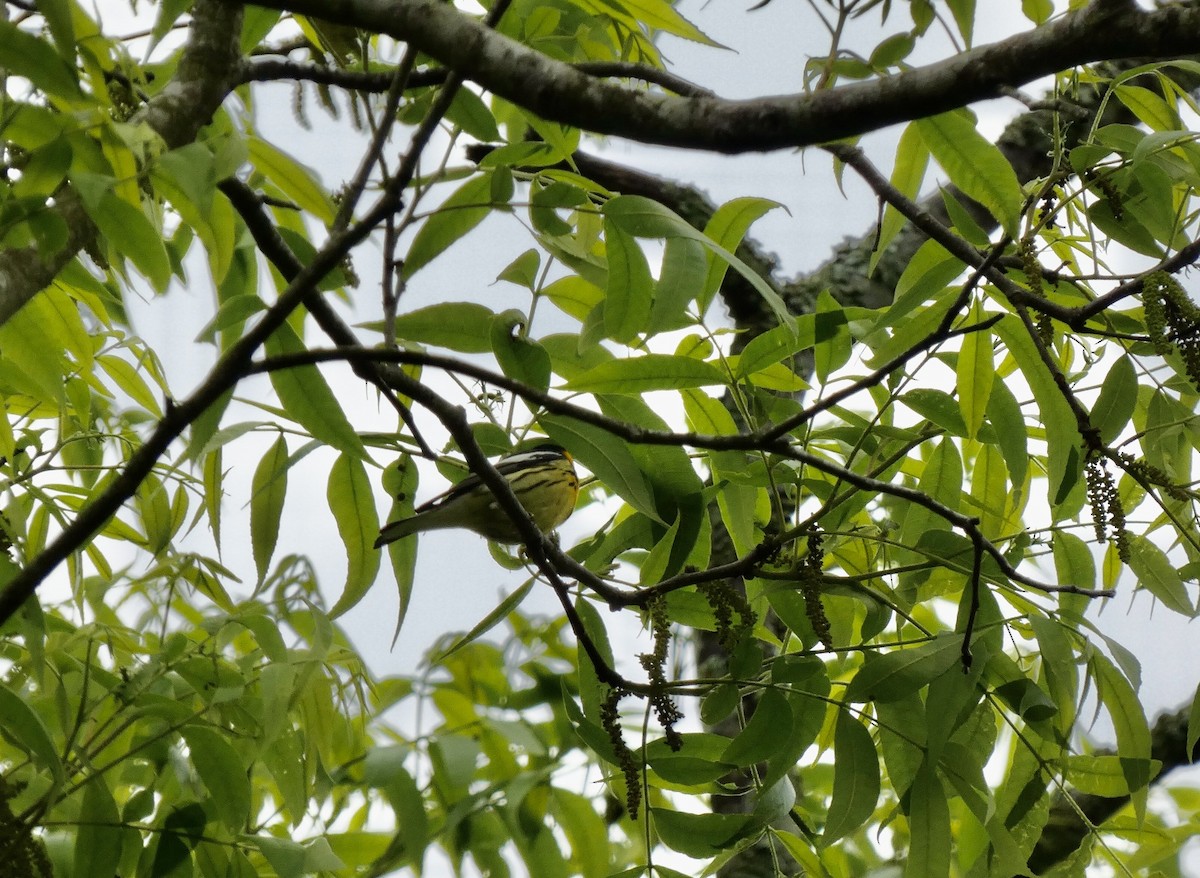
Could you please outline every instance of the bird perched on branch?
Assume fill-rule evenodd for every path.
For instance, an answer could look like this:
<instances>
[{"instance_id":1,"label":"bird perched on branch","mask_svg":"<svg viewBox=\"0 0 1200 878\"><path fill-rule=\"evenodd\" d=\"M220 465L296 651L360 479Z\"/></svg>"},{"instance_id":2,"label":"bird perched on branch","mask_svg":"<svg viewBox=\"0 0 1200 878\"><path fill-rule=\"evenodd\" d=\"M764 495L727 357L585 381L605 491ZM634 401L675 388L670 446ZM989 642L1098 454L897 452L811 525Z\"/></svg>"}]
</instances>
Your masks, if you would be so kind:
<instances>
[{"instance_id":1,"label":"bird perched on branch","mask_svg":"<svg viewBox=\"0 0 1200 878\"><path fill-rule=\"evenodd\" d=\"M548 533L568 519L574 509L580 486L571 455L560 445L545 443L501 458L494 466L508 482L514 493L540 530ZM415 533L437 529L466 528L496 542L514 544L523 541L515 525L479 476L472 474L444 493L417 508L412 516L385 524L374 544L376 548Z\"/></svg>"}]
</instances>

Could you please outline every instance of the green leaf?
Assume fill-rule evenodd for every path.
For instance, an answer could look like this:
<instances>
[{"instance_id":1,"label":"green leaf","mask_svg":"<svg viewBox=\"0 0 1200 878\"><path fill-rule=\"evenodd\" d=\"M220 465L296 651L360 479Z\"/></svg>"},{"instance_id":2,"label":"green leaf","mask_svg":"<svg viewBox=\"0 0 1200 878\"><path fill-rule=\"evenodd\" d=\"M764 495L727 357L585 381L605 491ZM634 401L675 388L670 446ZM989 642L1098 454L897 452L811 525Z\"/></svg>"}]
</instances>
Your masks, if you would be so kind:
<instances>
[{"instance_id":1,"label":"green leaf","mask_svg":"<svg viewBox=\"0 0 1200 878\"><path fill-rule=\"evenodd\" d=\"M1118 756L1129 788L1134 791L1132 798L1139 823L1144 819L1146 804L1146 789L1151 778L1149 771L1151 764L1151 735L1143 708L1131 683L1105 655L1093 651L1089 663L1101 702L1108 712L1116 732Z\"/></svg>"},{"instance_id":2,"label":"green leaf","mask_svg":"<svg viewBox=\"0 0 1200 878\"><path fill-rule=\"evenodd\" d=\"M259 462L252 479L250 507L250 531L252 550L260 583L265 580L277 544L282 512L286 497L289 463L286 439L281 435Z\"/></svg>"},{"instance_id":3,"label":"green leaf","mask_svg":"<svg viewBox=\"0 0 1200 878\"><path fill-rule=\"evenodd\" d=\"M220 422L233 397L232 390L225 393L209 406L192 424L186 455L189 459L197 459L203 455L219 449L225 443L216 438L224 433L218 434ZM208 446L215 441L214 448ZM254 429L255 424L247 429Z\"/></svg>"},{"instance_id":4,"label":"green leaf","mask_svg":"<svg viewBox=\"0 0 1200 878\"><path fill-rule=\"evenodd\" d=\"M115 355L101 355L95 360L113 381L116 386L146 410L156 417L161 417L161 410L156 396L142 377L140 370L125 359Z\"/></svg>"},{"instance_id":5,"label":"green leaf","mask_svg":"<svg viewBox=\"0 0 1200 878\"><path fill-rule=\"evenodd\" d=\"M645 752L647 765L661 778L671 783L692 786L704 786L737 768L734 764L722 761L722 755L729 746L730 740L722 735L707 733L685 733L680 736L681 745L678 750L672 749L662 737L646 744ZM728 687L734 690L734 704L737 700L736 687Z\"/></svg>"},{"instance_id":6,"label":"green leaf","mask_svg":"<svg viewBox=\"0 0 1200 878\"><path fill-rule=\"evenodd\" d=\"M711 39L688 20L670 3L663 0L623 0L619 3L608 0L602 0L603 6L637 28L644 27L669 34L704 45L719 48L726 48Z\"/></svg>"},{"instance_id":7,"label":"green leaf","mask_svg":"<svg viewBox=\"0 0 1200 878\"><path fill-rule=\"evenodd\" d=\"M266 303L257 295L236 295L222 303L214 317L197 335L197 341L201 341L216 344L218 334L228 329L241 326L250 317L267 309Z\"/></svg>"},{"instance_id":8,"label":"green leaf","mask_svg":"<svg viewBox=\"0 0 1200 878\"><path fill-rule=\"evenodd\" d=\"M874 811L880 792L880 770L878 753L870 732L849 710L844 708L839 711L834 734L834 768L833 791L825 827L821 837L822 844L827 845L855 831L866 822Z\"/></svg>"},{"instance_id":9,"label":"green leaf","mask_svg":"<svg viewBox=\"0 0 1200 878\"><path fill-rule=\"evenodd\" d=\"M531 577L515 590L506 596L475 625L467 632L459 636L443 648L431 653L428 660L431 665L440 665L465 647L476 641L497 625L503 622L516 611L527 596L537 580Z\"/></svg>"},{"instance_id":10,"label":"green leaf","mask_svg":"<svg viewBox=\"0 0 1200 878\"><path fill-rule=\"evenodd\" d=\"M1091 425L1099 430L1102 442L1109 445L1116 440L1132 416L1137 399L1138 380L1131 358L1127 355L1120 358L1114 363L1105 377L1099 394L1090 414Z\"/></svg>"},{"instance_id":11,"label":"green leaf","mask_svg":"<svg viewBox=\"0 0 1200 878\"><path fill-rule=\"evenodd\" d=\"M748 377L781 362L791 359L801 352L835 337L847 325L848 313L844 308L818 313L803 314L796 318L794 327L777 326L759 334L749 341L737 357L735 373L739 378Z\"/></svg>"},{"instance_id":12,"label":"green leaf","mask_svg":"<svg viewBox=\"0 0 1200 878\"><path fill-rule=\"evenodd\" d=\"M783 206L776 202L758 197L739 197L719 206L710 218L703 233L718 245L731 253L735 252L752 224L772 209ZM706 303L719 288L728 267L723 261L712 260L703 289Z\"/></svg>"},{"instance_id":13,"label":"green leaf","mask_svg":"<svg viewBox=\"0 0 1200 878\"><path fill-rule=\"evenodd\" d=\"M341 454L331 469L327 489L327 499L347 554L347 578L341 595L329 613L331 618L337 618L359 602L376 578L380 564L380 553L374 549L373 543L380 526L370 482L363 461L357 456Z\"/></svg>"},{"instance_id":14,"label":"green leaf","mask_svg":"<svg viewBox=\"0 0 1200 878\"><path fill-rule=\"evenodd\" d=\"M880 656L871 653L846 689L845 699L851 703L868 701L885 702L898 700L915 692L954 667L961 657L962 637L952 633L940 635L928 642L916 646L894 649Z\"/></svg>"},{"instance_id":15,"label":"green leaf","mask_svg":"<svg viewBox=\"0 0 1200 878\"><path fill-rule=\"evenodd\" d=\"M651 483L660 520L671 523L679 520L679 531L666 572L668 576L678 572L685 564L705 568L710 564L711 530L702 484L685 448L675 445L657 445L635 444L630 450L640 469ZM646 402L638 396L618 395L598 395L597 400L604 415L612 419L659 431L668 430L665 420Z\"/></svg>"},{"instance_id":16,"label":"green leaf","mask_svg":"<svg viewBox=\"0 0 1200 878\"><path fill-rule=\"evenodd\" d=\"M58 52L68 65L73 65L76 51L76 36L72 14L72 3L68 0L39 0L37 8L48 24Z\"/></svg>"},{"instance_id":17,"label":"green leaf","mask_svg":"<svg viewBox=\"0 0 1200 878\"><path fill-rule=\"evenodd\" d=\"M980 135L966 111L953 111L914 122L931 153L956 186L967 195L985 206L999 221L1009 235L1016 236L1024 200L1020 184L1012 167L996 146Z\"/></svg>"},{"instance_id":18,"label":"green leaf","mask_svg":"<svg viewBox=\"0 0 1200 878\"><path fill-rule=\"evenodd\" d=\"M644 196L615 196L604 205L603 213L606 218L611 218L624 230L638 237L664 238L683 237L698 241L740 273L762 296L781 324L793 326L793 318L781 297L768 283L728 249L707 234L698 232L677 214L666 207ZM720 230L728 236L728 229Z\"/></svg>"},{"instance_id":19,"label":"green leaf","mask_svg":"<svg viewBox=\"0 0 1200 878\"><path fill-rule=\"evenodd\" d=\"M1030 386L1038 409L1037 420L1045 426L1048 449L1048 494L1054 506L1062 508L1073 490L1078 502L1083 502L1079 478L1083 468L1079 450L1082 442L1074 415L1055 382L1046 369L1026 329L1015 316L1009 315L994 325L994 330L1004 343ZM1017 485L1015 467L1006 455L1006 461ZM1060 516L1067 513L1058 509Z\"/></svg>"},{"instance_id":20,"label":"green leaf","mask_svg":"<svg viewBox=\"0 0 1200 878\"><path fill-rule=\"evenodd\" d=\"M1074 629L1059 622L1035 616L1030 621L1042 658L1043 682L1050 692L1054 703L1058 710L1058 724L1060 729L1069 729L1074 720L1080 679L1075 667L1075 654L1072 645Z\"/></svg>"},{"instance_id":21,"label":"green leaf","mask_svg":"<svg viewBox=\"0 0 1200 878\"><path fill-rule=\"evenodd\" d=\"M19 198L35 198L34 203L44 208L46 197L51 196L66 177L70 169L73 153L70 141L67 137L58 137L29 155L26 163L21 170L21 177L12 186L12 193Z\"/></svg>"},{"instance_id":22,"label":"green leaf","mask_svg":"<svg viewBox=\"0 0 1200 878\"><path fill-rule=\"evenodd\" d=\"M1026 17L1035 24L1043 24L1054 12L1054 5L1053 0L1022 0L1022 10Z\"/></svg>"},{"instance_id":23,"label":"green leaf","mask_svg":"<svg viewBox=\"0 0 1200 878\"><path fill-rule=\"evenodd\" d=\"M303 845L290 839L267 836L255 836L250 840L257 845L260 852L280 878L303 878L308 874L306 868L306 851Z\"/></svg>"},{"instance_id":24,"label":"green leaf","mask_svg":"<svg viewBox=\"0 0 1200 878\"><path fill-rule=\"evenodd\" d=\"M164 245L162 233L142 211L118 196L114 190L116 182L113 178L94 174L81 173L74 175L74 181L86 212L111 246L111 254L114 259L127 258L150 282L157 292L165 292L170 282L173 271Z\"/></svg>"},{"instance_id":25,"label":"green leaf","mask_svg":"<svg viewBox=\"0 0 1200 878\"><path fill-rule=\"evenodd\" d=\"M32 307L22 308L0 327L0 343L6 365L14 366L24 374L19 390L56 408L64 399L65 374L72 368L62 354L51 330L44 321L45 304L40 302L41 296L37 296L28 305ZM108 361L100 357L101 365Z\"/></svg>"},{"instance_id":26,"label":"green leaf","mask_svg":"<svg viewBox=\"0 0 1200 878\"><path fill-rule=\"evenodd\" d=\"M1179 115L1172 106L1165 101L1161 95L1149 89L1125 82L1114 86L1112 90L1117 99L1124 105L1142 122L1154 132L1178 131L1181 126Z\"/></svg>"},{"instance_id":27,"label":"green leaf","mask_svg":"<svg viewBox=\"0 0 1200 878\"><path fill-rule=\"evenodd\" d=\"M390 521L413 515L414 503L419 483L419 472L410 455L405 454L387 466L383 475L383 482L386 492L395 499L386 520ZM414 582L417 551L417 540L401 539L389 543L386 548L397 586L399 606L393 640L393 647L398 638L410 604Z\"/></svg>"},{"instance_id":28,"label":"green leaf","mask_svg":"<svg viewBox=\"0 0 1200 878\"><path fill-rule=\"evenodd\" d=\"M897 145L891 182L900 192L911 199L917 199L928 167L929 151L916 128L911 123L904 128ZM871 255L869 272L873 274L878 262L891 242L909 221L890 204L885 209L883 220L879 227L878 239Z\"/></svg>"},{"instance_id":29,"label":"green leaf","mask_svg":"<svg viewBox=\"0 0 1200 878\"><path fill-rule=\"evenodd\" d=\"M208 726L190 725L181 729L181 734L188 746L190 760L210 793L215 808L229 833L236 835L243 830L249 817L251 802L251 789L246 766L224 734Z\"/></svg>"},{"instance_id":30,"label":"green leaf","mask_svg":"<svg viewBox=\"0 0 1200 878\"><path fill-rule=\"evenodd\" d=\"M538 273L540 268L541 258L540 252L534 249L530 249L525 251L501 271L496 280L507 281L527 289L534 290L536 286Z\"/></svg>"},{"instance_id":31,"label":"green leaf","mask_svg":"<svg viewBox=\"0 0 1200 878\"><path fill-rule=\"evenodd\" d=\"M530 219L535 230L546 236L553 238L571 235L573 228L571 224L560 217L557 211L561 209L573 209L589 202L588 193L582 188L563 181L555 181L542 187L532 187L529 209Z\"/></svg>"},{"instance_id":32,"label":"green leaf","mask_svg":"<svg viewBox=\"0 0 1200 878\"><path fill-rule=\"evenodd\" d=\"M332 872L345 869L345 864L333 851L327 838L319 836L306 843L305 850L304 871L308 874Z\"/></svg>"},{"instance_id":33,"label":"green leaf","mask_svg":"<svg viewBox=\"0 0 1200 878\"><path fill-rule=\"evenodd\" d=\"M406 279L411 278L414 274L483 221L492 209L492 171L485 171L473 176L451 194L418 230L404 260L402 275Z\"/></svg>"},{"instance_id":34,"label":"green leaf","mask_svg":"<svg viewBox=\"0 0 1200 878\"><path fill-rule=\"evenodd\" d=\"M572 274L552 282L542 289L542 294L565 313L581 322L586 322L594 314L603 314L602 309L598 308L604 297L604 291L595 284L577 275ZM582 343L577 335L573 347L578 349ZM593 350L600 346L592 345Z\"/></svg>"},{"instance_id":35,"label":"green leaf","mask_svg":"<svg viewBox=\"0 0 1200 878\"><path fill-rule=\"evenodd\" d=\"M627 502L635 509L653 520L665 525L658 513L650 482L631 452L629 444L605 430L568 417L543 414L538 420L551 439L567 448L600 482Z\"/></svg>"},{"instance_id":36,"label":"green leaf","mask_svg":"<svg viewBox=\"0 0 1200 878\"><path fill-rule=\"evenodd\" d=\"M948 0L948 6L950 7L960 34L967 48L971 48L973 30L976 14L976 0Z\"/></svg>"},{"instance_id":37,"label":"green leaf","mask_svg":"<svg viewBox=\"0 0 1200 878\"><path fill-rule=\"evenodd\" d=\"M1013 497L1008 485L1008 473L1000 451L992 445L982 445L977 453L971 474L971 496L979 511L980 528L985 538L994 540L1007 535L1009 507Z\"/></svg>"},{"instance_id":38,"label":"green leaf","mask_svg":"<svg viewBox=\"0 0 1200 878\"><path fill-rule=\"evenodd\" d=\"M487 143L493 143L502 139L491 111L477 93L470 88L459 88L455 92L452 102L446 113L446 118L461 128L474 139Z\"/></svg>"},{"instance_id":39,"label":"green leaf","mask_svg":"<svg viewBox=\"0 0 1200 878\"><path fill-rule=\"evenodd\" d=\"M992 337L989 329L967 333L963 340L956 368L959 401L968 438L975 439L984 421L995 375L995 366L992 348ZM970 322L977 323L984 319L985 315L981 304L977 302L970 312Z\"/></svg>"},{"instance_id":40,"label":"green leaf","mask_svg":"<svg viewBox=\"0 0 1200 878\"><path fill-rule=\"evenodd\" d=\"M752 815L707 813L695 814L657 808L652 808L651 812L654 828L662 842L674 850L695 858L708 858L716 856L731 847L755 825Z\"/></svg>"},{"instance_id":41,"label":"green leaf","mask_svg":"<svg viewBox=\"0 0 1200 878\"><path fill-rule=\"evenodd\" d=\"M962 462L955 443L949 439L943 439L934 449L925 464L918 485L918 491L952 509L957 509L961 501L963 474ZM933 530L949 531L950 525L946 519L924 506L910 502L904 517L899 541L903 546L916 547L924 535Z\"/></svg>"},{"instance_id":42,"label":"green leaf","mask_svg":"<svg viewBox=\"0 0 1200 878\"><path fill-rule=\"evenodd\" d=\"M655 390L676 390L726 384L728 380L727 373L710 363L689 357L663 354L646 354L626 359L613 359L593 367L565 384L565 389L579 392L602 393L641 394Z\"/></svg>"},{"instance_id":43,"label":"green leaf","mask_svg":"<svg viewBox=\"0 0 1200 878\"><path fill-rule=\"evenodd\" d=\"M174 534L170 502L162 482L153 475L149 475L140 485L134 497L134 503L146 537L145 548L151 553L156 556L166 548Z\"/></svg>"},{"instance_id":44,"label":"green leaf","mask_svg":"<svg viewBox=\"0 0 1200 878\"><path fill-rule=\"evenodd\" d=\"M970 201L965 196L950 189L943 188L940 194L945 205L952 230L956 232L971 244L982 250L986 250L990 245L990 233L981 226L974 215L970 213L963 202Z\"/></svg>"},{"instance_id":45,"label":"green leaf","mask_svg":"<svg viewBox=\"0 0 1200 878\"><path fill-rule=\"evenodd\" d=\"M909 55L915 46L915 37L909 33L898 33L885 38L871 53L868 63L877 70L883 70L897 65Z\"/></svg>"},{"instance_id":46,"label":"green leaf","mask_svg":"<svg viewBox=\"0 0 1200 878\"><path fill-rule=\"evenodd\" d=\"M924 762L909 791L908 817L910 830L910 846L904 872L905 878L938 878L949 875L952 841L948 797L941 781L932 765Z\"/></svg>"},{"instance_id":47,"label":"green leaf","mask_svg":"<svg viewBox=\"0 0 1200 878\"><path fill-rule=\"evenodd\" d=\"M915 314L899 321L890 336L882 328L872 332L866 340L873 352L865 362L870 369L877 369L903 355L907 355L920 346L926 345L930 337L939 331L940 325L953 304L957 293L951 288L943 288L932 300L917 310Z\"/></svg>"},{"instance_id":48,"label":"green leaf","mask_svg":"<svg viewBox=\"0 0 1200 878\"><path fill-rule=\"evenodd\" d=\"M550 382L551 364L549 355L541 345L527 336L522 330L526 317L519 311L512 309L494 316L490 332L492 349L502 370L508 377L542 391L547 390Z\"/></svg>"},{"instance_id":49,"label":"green leaf","mask_svg":"<svg viewBox=\"0 0 1200 878\"><path fill-rule=\"evenodd\" d=\"M1127 760L1115 755L1072 755L1067 757L1065 776L1071 786L1082 793L1110 798L1126 797L1138 790L1130 788L1128 779L1130 775L1152 779L1158 775L1162 767L1161 761L1154 759L1149 760L1147 765L1137 767L1131 772Z\"/></svg>"},{"instance_id":50,"label":"green leaf","mask_svg":"<svg viewBox=\"0 0 1200 878\"><path fill-rule=\"evenodd\" d=\"M191 859L191 852L202 835L207 819L203 806L195 801L174 809L164 820L154 853L154 858L149 874L158 878L180 878L193 875Z\"/></svg>"},{"instance_id":51,"label":"green leaf","mask_svg":"<svg viewBox=\"0 0 1200 878\"><path fill-rule=\"evenodd\" d=\"M911 258L897 282L894 299L884 314L878 326L899 326L918 307L941 292L961 275L965 267L963 263L935 241L929 240L924 243Z\"/></svg>"},{"instance_id":52,"label":"green leaf","mask_svg":"<svg viewBox=\"0 0 1200 878\"><path fill-rule=\"evenodd\" d=\"M83 97L73 69L48 42L5 20L0 22L0 64L9 74L24 77L53 99L65 99L71 107L81 103Z\"/></svg>"},{"instance_id":53,"label":"green leaf","mask_svg":"<svg viewBox=\"0 0 1200 878\"><path fill-rule=\"evenodd\" d=\"M1105 197L1098 200L1088 207L1088 217L1103 234L1115 241L1141 254L1160 259L1164 252L1154 232L1147 228L1145 221L1151 218L1144 209L1128 209L1132 206L1136 208L1146 208L1146 203L1128 202L1122 201L1119 206L1109 198Z\"/></svg>"},{"instance_id":54,"label":"green leaf","mask_svg":"<svg viewBox=\"0 0 1200 878\"><path fill-rule=\"evenodd\" d=\"M301 425L316 439L342 452L366 458L365 447L341 407L336 397L318 369L312 365L270 371L270 380L287 415ZM306 347L289 324L284 324L266 340L265 349L269 356L305 353Z\"/></svg>"},{"instance_id":55,"label":"green leaf","mask_svg":"<svg viewBox=\"0 0 1200 878\"><path fill-rule=\"evenodd\" d=\"M309 790L304 763L306 748L303 734L300 730L291 728L290 721L278 736L274 738L271 745L262 751L262 761L279 790L285 814L290 815L292 823L297 823L304 817L308 803ZM319 728L317 734L326 733L326 728Z\"/></svg>"},{"instance_id":56,"label":"green leaf","mask_svg":"<svg viewBox=\"0 0 1200 878\"><path fill-rule=\"evenodd\" d=\"M814 365L816 373L821 382L827 382L832 374L843 366L851 357L852 341L846 327L845 311L827 290L822 290L818 295L815 307L815 319L821 322L827 327L832 327L832 331L816 343L814 351Z\"/></svg>"},{"instance_id":57,"label":"green leaf","mask_svg":"<svg viewBox=\"0 0 1200 878\"><path fill-rule=\"evenodd\" d=\"M317 249L305 234L285 226L281 225L276 227L280 236L296 257L301 264L309 264L314 260L317 254ZM315 288L319 291L339 291L348 284L349 278L343 266L338 265L326 271L316 283Z\"/></svg>"},{"instance_id":58,"label":"green leaf","mask_svg":"<svg viewBox=\"0 0 1200 878\"><path fill-rule=\"evenodd\" d=\"M735 765L746 766L770 759L786 742L791 729L792 711L786 697L777 689L767 689L756 706L752 716L745 726L728 745L721 757L721 761Z\"/></svg>"},{"instance_id":59,"label":"green leaf","mask_svg":"<svg viewBox=\"0 0 1200 878\"><path fill-rule=\"evenodd\" d=\"M465 353L485 353L491 350L490 333L495 314L491 309L483 305L469 302L446 302L428 306L396 316L394 332L398 342L413 342L442 347ZM381 322L365 324L364 328L383 332L387 329Z\"/></svg>"},{"instance_id":60,"label":"green leaf","mask_svg":"<svg viewBox=\"0 0 1200 878\"><path fill-rule=\"evenodd\" d=\"M1042 722L1054 716L1058 711L1056 704L1035 682L1027 678L1021 677L1002 684L995 688L995 694L1002 699L1019 716L1028 722Z\"/></svg>"},{"instance_id":61,"label":"green leaf","mask_svg":"<svg viewBox=\"0 0 1200 878\"><path fill-rule=\"evenodd\" d=\"M1056 577L1056 581L1062 585L1073 586L1090 589L1096 587L1096 572L1095 561L1091 548L1084 540L1072 533L1064 530L1054 534L1052 546Z\"/></svg>"},{"instance_id":62,"label":"green leaf","mask_svg":"<svg viewBox=\"0 0 1200 878\"><path fill-rule=\"evenodd\" d=\"M909 408L952 435L966 437L967 429L961 406L948 392L933 388L915 388L900 395L900 400Z\"/></svg>"},{"instance_id":63,"label":"green leaf","mask_svg":"<svg viewBox=\"0 0 1200 878\"><path fill-rule=\"evenodd\" d=\"M103 775L97 774L87 779L84 789L78 831L75 837L73 878L110 878L119 873L119 866L123 844L128 833L120 829L121 816Z\"/></svg>"},{"instance_id":64,"label":"green leaf","mask_svg":"<svg viewBox=\"0 0 1200 878\"><path fill-rule=\"evenodd\" d=\"M992 425L996 440L1007 467L1014 492L1023 492L1028 468L1028 436L1024 417L1019 405L1005 382L994 382L987 409L988 422Z\"/></svg>"},{"instance_id":65,"label":"green leaf","mask_svg":"<svg viewBox=\"0 0 1200 878\"><path fill-rule=\"evenodd\" d=\"M609 871L608 827L606 821L597 811L593 799L553 786L551 790L551 809L557 824L562 830L571 848L573 862L582 873L583 878L607 878Z\"/></svg>"},{"instance_id":66,"label":"green leaf","mask_svg":"<svg viewBox=\"0 0 1200 878\"><path fill-rule=\"evenodd\" d=\"M63 766L57 750L46 726L27 701L5 685L0 683L0 726L20 749L28 753L38 771L49 771L57 783L61 783L63 776Z\"/></svg>"},{"instance_id":67,"label":"green leaf","mask_svg":"<svg viewBox=\"0 0 1200 878\"><path fill-rule=\"evenodd\" d=\"M316 173L266 140L253 135L246 135L245 140L249 153L249 158L257 171L277 186L281 192L302 210L307 212L323 223L330 224L335 217L335 208L329 194L321 184Z\"/></svg>"},{"instance_id":68,"label":"green leaf","mask_svg":"<svg viewBox=\"0 0 1200 878\"><path fill-rule=\"evenodd\" d=\"M659 280L655 287L653 304L646 332L650 334L681 328L691 322L686 313L687 308L702 292L708 268L707 258L701 243L691 238L673 237L666 240Z\"/></svg>"},{"instance_id":69,"label":"green leaf","mask_svg":"<svg viewBox=\"0 0 1200 878\"><path fill-rule=\"evenodd\" d=\"M676 539L679 535L680 519L676 518L667 530L650 549L641 562L638 578L638 584L644 586L654 584L665 577L670 566L670 561L677 548Z\"/></svg>"},{"instance_id":70,"label":"green leaf","mask_svg":"<svg viewBox=\"0 0 1200 878\"><path fill-rule=\"evenodd\" d=\"M1198 686L1190 708L1188 722L1185 752L1189 761L1194 761L1195 746L1200 737L1200 684Z\"/></svg>"},{"instance_id":71,"label":"green leaf","mask_svg":"<svg viewBox=\"0 0 1200 878\"><path fill-rule=\"evenodd\" d=\"M612 218L606 217L604 222L608 272L608 284L604 301L604 322L606 334L618 342L628 344L646 330L650 315L653 295L653 279L645 256L633 236L623 231Z\"/></svg>"},{"instance_id":72,"label":"green leaf","mask_svg":"<svg viewBox=\"0 0 1200 878\"><path fill-rule=\"evenodd\" d=\"M1146 589L1171 610L1190 618L1196 614L1196 601L1189 593L1177 569L1164 552L1143 536L1129 534L1129 566L1137 578L1140 586Z\"/></svg>"},{"instance_id":73,"label":"green leaf","mask_svg":"<svg viewBox=\"0 0 1200 878\"><path fill-rule=\"evenodd\" d=\"M749 551L754 545L758 498L765 497L765 490L727 481L717 493L717 500L723 521L739 555ZM738 432L736 424L728 410L720 401L702 392L692 390L681 393L690 429L696 432L714 435L733 435ZM741 452L727 452L708 450L707 455L714 484L719 485L730 477L744 473L747 457Z\"/></svg>"}]
</instances>

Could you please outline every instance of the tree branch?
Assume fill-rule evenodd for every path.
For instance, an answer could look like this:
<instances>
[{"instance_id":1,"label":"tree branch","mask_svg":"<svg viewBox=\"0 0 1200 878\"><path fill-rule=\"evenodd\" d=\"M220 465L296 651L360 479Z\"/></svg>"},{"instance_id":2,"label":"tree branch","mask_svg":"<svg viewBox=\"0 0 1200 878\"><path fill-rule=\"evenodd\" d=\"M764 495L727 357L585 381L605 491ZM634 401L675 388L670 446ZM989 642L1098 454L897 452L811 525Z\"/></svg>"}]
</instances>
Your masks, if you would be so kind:
<instances>
[{"instance_id":1,"label":"tree branch","mask_svg":"<svg viewBox=\"0 0 1200 878\"><path fill-rule=\"evenodd\" d=\"M636 141L726 153L758 152L811 145L850 137L1002 95L1008 90L1075 65L1133 56L1154 58L1200 53L1200 9L1171 6L1143 12L1131 4L1114 9L1091 5L1038 28L898 75L811 93L746 100L673 96L637 91L596 79L488 29L479 21L438 0L264 0L259 5L322 18L335 23L386 34L412 44L486 89L543 117L596 133L625 137Z\"/></svg>"},{"instance_id":2,"label":"tree branch","mask_svg":"<svg viewBox=\"0 0 1200 878\"><path fill-rule=\"evenodd\" d=\"M339 87L347 90L368 93L382 93L388 91L395 74L389 71L371 72L334 67L323 64L294 61L286 58L264 57L243 65L240 78L241 83L278 81L305 82ZM574 69L589 76L638 80L660 86L676 94L692 96L713 96L712 92L660 68L625 62L581 62L571 65ZM413 72L408 79L408 89L443 85L451 71L444 68L432 68Z\"/></svg>"}]
</instances>

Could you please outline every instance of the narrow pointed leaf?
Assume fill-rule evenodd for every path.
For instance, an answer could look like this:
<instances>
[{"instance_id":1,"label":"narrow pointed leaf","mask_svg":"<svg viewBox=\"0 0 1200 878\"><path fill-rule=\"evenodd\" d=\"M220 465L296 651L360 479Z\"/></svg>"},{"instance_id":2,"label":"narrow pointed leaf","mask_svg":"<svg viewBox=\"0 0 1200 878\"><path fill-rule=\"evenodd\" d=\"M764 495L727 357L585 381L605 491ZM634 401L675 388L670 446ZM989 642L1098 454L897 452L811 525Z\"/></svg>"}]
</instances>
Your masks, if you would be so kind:
<instances>
[{"instance_id":1,"label":"narrow pointed leaf","mask_svg":"<svg viewBox=\"0 0 1200 878\"><path fill-rule=\"evenodd\" d=\"M329 614L334 619L357 604L374 581L379 569L381 554L372 546L380 526L370 482L363 462L357 456L342 454L331 469L328 484L327 499L347 556L347 578L341 595Z\"/></svg>"}]
</instances>

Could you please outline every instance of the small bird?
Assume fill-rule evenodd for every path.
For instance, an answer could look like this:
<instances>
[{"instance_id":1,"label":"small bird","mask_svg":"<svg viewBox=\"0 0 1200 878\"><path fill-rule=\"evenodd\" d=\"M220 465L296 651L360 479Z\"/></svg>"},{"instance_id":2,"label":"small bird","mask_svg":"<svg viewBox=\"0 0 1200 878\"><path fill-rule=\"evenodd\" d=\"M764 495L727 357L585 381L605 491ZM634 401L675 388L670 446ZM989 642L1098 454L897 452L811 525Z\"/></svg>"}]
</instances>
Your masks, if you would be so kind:
<instances>
[{"instance_id":1,"label":"small bird","mask_svg":"<svg viewBox=\"0 0 1200 878\"><path fill-rule=\"evenodd\" d=\"M494 466L506 478L516 496L541 531L549 532L567 520L574 510L578 494L579 483L571 455L560 445L545 443L501 458ZM523 541L516 527L480 478L472 473L446 492L417 508L413 516L385 524L374 544L376 548L415 533L431 530L462 527L499 543L514 544Z\"/></svg>"}]
</instances>

